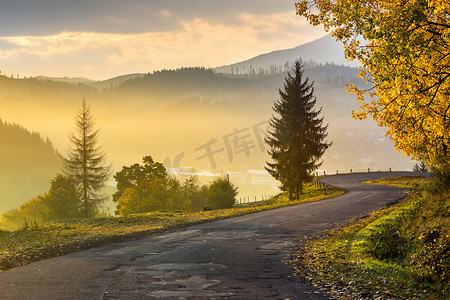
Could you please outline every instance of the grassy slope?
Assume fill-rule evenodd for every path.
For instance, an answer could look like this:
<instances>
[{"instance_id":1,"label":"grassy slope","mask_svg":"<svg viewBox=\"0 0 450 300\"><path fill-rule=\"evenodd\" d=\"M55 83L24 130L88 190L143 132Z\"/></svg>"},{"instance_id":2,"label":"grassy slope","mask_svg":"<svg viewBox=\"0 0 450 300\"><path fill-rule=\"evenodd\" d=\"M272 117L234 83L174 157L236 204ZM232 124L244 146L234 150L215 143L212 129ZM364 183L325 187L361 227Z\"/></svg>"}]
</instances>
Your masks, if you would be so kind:
<instances>
[{"instance_id":1,"label":"grassy slope","mask_svg":"<svg viewBox=\"0 0 450 300\"><path fill-rule=\"evenodd\" d=\"M397 177L368 182L374 184L389 184L401 187L414 187L415 192L411 192L408 199L392 207L377 211L364 219L354 221L342 228L331 230L321 237L307 242L305 248L300 250L292 262L301 276L327 291L335 297L345 299L352 298L363 299L367 298L392 299L447 299L450 295L448 284L450 260L449 223L449 211L450 203L448 195L434 196L426 192L426 179L418 177Z\"/></svg>"},{"instance_id":2,"label":"grassy slope","mask_svg":"<svg viewBox=\"0 0 450 300\"><path fill-rule=\"evenodd\" d=\"M124 217L113 217L67 220L49 223L37 226L33 226L12 232L0 231L0 270L5 270L36 261L102 245L111 242L143 237L156 233L237 216L305 202L316 201L344 193L343 191L335 190L329 195L323 195L323 191L313 186L307 186L304 194L299 201L288 201L287 197L281 196L267 201L258 206L190 213L186 212L155 212Z\"/></svg>"}]
</instances>

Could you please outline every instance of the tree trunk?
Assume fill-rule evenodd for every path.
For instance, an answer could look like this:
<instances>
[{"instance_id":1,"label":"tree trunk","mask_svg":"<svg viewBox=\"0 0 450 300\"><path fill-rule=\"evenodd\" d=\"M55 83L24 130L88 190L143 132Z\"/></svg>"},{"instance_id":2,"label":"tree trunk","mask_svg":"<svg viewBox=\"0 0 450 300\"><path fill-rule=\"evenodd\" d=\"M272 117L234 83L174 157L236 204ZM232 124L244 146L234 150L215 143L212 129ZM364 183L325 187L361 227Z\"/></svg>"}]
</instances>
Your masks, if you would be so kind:
<instances>
[{"instance_id":1,"label":"tree trunk","mask_svg":"<svg viewBox=\"0 0 450 300\"><path fill-rule=\"evenodd\" d=\"M88 204L87 193L86 184L84 184L84 198L85 214L85 218L88 218Z\"/></svg>"},{"instance_id":2,"label":"tree trunk","mask_svg":"<svg viewBox=\"0 0 450 300\"><path fill-rule=\"evenodd\" d=\"M301 180L299 183L299 187L300 195L304 194L303 193L303 186L302 188L303 183Z\"/></svg>"},{"instance_id":3,"label":"tree trunk","mask_svg":"<svg viewBox=\"0 0 450 300\"><path fill-rule=\"evenodd\" d=\"M87 187L87 148L86 143L87 145L86 137L87 133L85 116L84 118L83 116L84 121L83 136L83 188L85 212L85 218L88 218L89 215L88 210L88 206Z\"/></svg>"}]
</instances>

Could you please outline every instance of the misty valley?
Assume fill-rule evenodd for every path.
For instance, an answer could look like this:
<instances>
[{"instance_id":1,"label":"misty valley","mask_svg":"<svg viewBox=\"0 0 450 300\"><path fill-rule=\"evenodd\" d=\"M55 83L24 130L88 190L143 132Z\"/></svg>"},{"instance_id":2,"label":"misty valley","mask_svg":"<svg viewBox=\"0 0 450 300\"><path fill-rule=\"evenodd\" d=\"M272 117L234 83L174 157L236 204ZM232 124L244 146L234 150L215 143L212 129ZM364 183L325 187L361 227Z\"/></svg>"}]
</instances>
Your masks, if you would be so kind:
<instances>
[{"instance_id":1,"label":"misty valley","mask_svg":"<svg viewBox=\"0 0 450 300\"><path fill-rule=\"evenodd\" d=\"M203 68L184 68L176 70L164 70L146 74L134 74L101 81L91 81L86 79L52 78L13 78L5 76L0 76L0 137L2 146L0 150L0 211L5 212L48 190L49 182L60 170L60 160L57 153L66 155L68 144L68 136L73 130L74 117L79 108L80 101L84 96L91 107L99 131L99 142L106 153L107 160L113 164L113 174L125 166L140 162L144 156L150 155L157 161L163 163L170 174L181 179L196 175L202 183L210 183L215 176L228 174L239 190L237 201L255 201L279 193L278 184L264 169L268 156L264 139L268 131L274 101L278 99L278 89L283 88L283 81L291 65L286 64L255 72L249 69L247 73L231 74L231 70L223 73ZM331 64L319 64L311 61L305 64L305 74L314 85L318 108L323 107L324 122L329 124L327 140L334 143L326 152L319 173L330 173L369 170L403 170L411 168L411 162L396 151L393 144L384 134L385 130L370 121L357 121L352 119L351 112L359 109L355 97L346 93L345 83L356 82L361 85L365 83L358 79L358 68ZM108 182L107 194L115 193L115 183L112 177ZM116 204L108 200L105 212L113 214Z\"/></svg>"}]
</instances>

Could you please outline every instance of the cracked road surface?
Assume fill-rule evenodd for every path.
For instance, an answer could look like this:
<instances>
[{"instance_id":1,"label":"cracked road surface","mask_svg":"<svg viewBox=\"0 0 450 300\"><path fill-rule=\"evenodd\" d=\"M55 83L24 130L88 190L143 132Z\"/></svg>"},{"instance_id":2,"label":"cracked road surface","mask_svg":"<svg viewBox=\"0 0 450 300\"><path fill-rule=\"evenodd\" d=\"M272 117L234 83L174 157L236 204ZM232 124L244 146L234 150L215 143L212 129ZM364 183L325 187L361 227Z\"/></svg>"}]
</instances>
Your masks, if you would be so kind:
<instances>
[{"instance_id":1,"label":"cracked road surface","mask_svg":"<svg viewBox=\"0 0 450 300\"><path fill-rule=\"evenodd\" d=\"M334 176L325 178L321 181L349 190L347 194L335 198L267 211L154 235L140 240L116 243L93 249L38 262L0 273L0 299L214 299L326 299L328 298L293 275L293 269L285 262L305 237L317 234L335 225L344 223L346 219L364 216L370 211L394 203L402 197L402 193L398 188L359 184L360 181L390 176L414 174L410 172L393 172Z\"/></svg>"}]
</instances>

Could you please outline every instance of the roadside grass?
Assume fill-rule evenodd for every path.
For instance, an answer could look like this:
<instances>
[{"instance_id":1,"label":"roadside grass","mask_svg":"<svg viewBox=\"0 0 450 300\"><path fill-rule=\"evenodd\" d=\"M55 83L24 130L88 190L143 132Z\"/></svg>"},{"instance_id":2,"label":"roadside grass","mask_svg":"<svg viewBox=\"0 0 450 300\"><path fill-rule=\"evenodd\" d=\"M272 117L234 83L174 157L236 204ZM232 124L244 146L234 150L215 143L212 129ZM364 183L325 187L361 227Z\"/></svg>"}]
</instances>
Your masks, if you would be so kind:
<instances>
[{"instance_id":1,"label":"roadside grass","mask_svg":"<svg viewBox=\"0 0 450 300\"><path fill-rule=\"evenodd\" d=\"M416 189L421 187L425 187L427 183L431 181L431 179L423 176L417 175L412 175L408 176L402 176L382 178L376 180L372 180L363 182L361 183L380 185L386 185L404 188Z\"/></svg>"},{"instance_id":2,"label":"roadside grass","mask_svg":"<svg viewBox=\"0 0 450 300\"><path fill-rule=\"evenodd\" d=\"M320 237L308 240L303 248L294 255L292 263L300 276L326 291L336 298L349 299L450 299L449 281L450 275L450 227L449 218L450 199L448 195L434 195L427 192L429 179L404 177L388 178L370 182L376 184L391 184L401 187L415 187L407 199L391 207L375 211L366 218L352 221L344 227L330 230Z\"/></svg>"},{"instance_id":3,"label":"roadside grass","mask_svg":"<svg viewBox=\"0 0 450 300\"><path fill-rule=\"evenodd\" d=\"M123 217L101 217L85 219L72 219L46 223L38 225L28 225L22 229L11 232L0 230L0 271L11 269L21 265L78 251L96 247L109 243L141 238L157 233L190 226L197 224L219 220L305 202L317 201L345 193L343 190L334 189L332 194L324 195L322 190L312 185L307 185L301 199L297 201L289 201L285 195L279 195L261 203L257 206L237 207L229 209L195 212L164 212L160 211Z\"/></svg>"}]
</instances>

